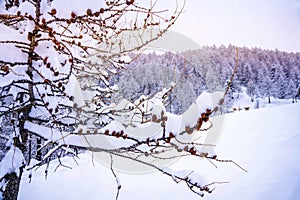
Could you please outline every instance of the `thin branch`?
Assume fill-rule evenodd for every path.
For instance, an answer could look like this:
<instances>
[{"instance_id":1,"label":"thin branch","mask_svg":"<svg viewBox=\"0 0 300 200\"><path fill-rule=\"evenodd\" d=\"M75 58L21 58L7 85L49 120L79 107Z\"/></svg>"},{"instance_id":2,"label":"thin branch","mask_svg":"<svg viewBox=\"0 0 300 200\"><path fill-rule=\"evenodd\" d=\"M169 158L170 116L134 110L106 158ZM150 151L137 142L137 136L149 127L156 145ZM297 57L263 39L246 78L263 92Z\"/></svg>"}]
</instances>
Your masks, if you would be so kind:
<instances>
[{"instance_id":1,"label":"thin branch","mask_svg":"<svg viewBox=\"0 0 300 200\"><path fill-rule=\"evenodd\" d=\"M112 153L110 153L111 162L110 167L112 173L115 178L117 185L117 189L116 200L118 199L120 190L121 189L121 185L119 180L113 168L113 160Z\"/></svg>"}]
</instances>

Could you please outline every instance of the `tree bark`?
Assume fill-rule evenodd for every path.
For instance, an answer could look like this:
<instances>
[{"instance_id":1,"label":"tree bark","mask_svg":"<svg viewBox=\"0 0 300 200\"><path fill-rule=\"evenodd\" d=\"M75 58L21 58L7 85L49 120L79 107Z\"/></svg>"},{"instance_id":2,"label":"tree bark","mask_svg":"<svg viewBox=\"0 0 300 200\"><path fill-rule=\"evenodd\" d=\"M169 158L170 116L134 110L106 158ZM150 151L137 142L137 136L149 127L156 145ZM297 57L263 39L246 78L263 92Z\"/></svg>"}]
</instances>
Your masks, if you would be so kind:
<instances>
[{"instance_id":1,"label":"tree bark","mask_svg":"<svg viewBox=\"0 0 300 200\"><path fill-rule=\"evenodd\" d=\"M30 156L28 156L28 149L26 148L28 140L28 132L25 128L25 122L28 121L32 106L34 102L33 83L28 83L28 91L29 97L31 104L27 105L22 109L17 112L18 116L18 122L20 137L14 137L14 145L19 148L22 152L25 159L26 164L29 164L30 160ZM32 32L32 38L31 36L30 46L28 54L28 61L27 59L28 64L27 73L32 81L33 77L33 60L35 51L37 35L39 31L40 14L41 0L35 0L35 4L36 14L35 19L36 23L33 31ZM19 176L15 173L8 174L6 179L7 181L7 185L3 193L3 200L17 200L22 176L25 165L20 167ZM22 96L20 100L22 102Z\"/></svg>"},{"instance_id":2,"label":"tree bark","mask_svg":"<svg viewBox=\"0 0 300 200\"><path fill-rule=\"evenodd\" d=\"M22 167L21 166L19 175L18 177L16 173L13 173L9 174L4 177L7 181L6 189L4 190L3 195L3 200L17 200L18 198L18 197L20 182L23 170L24 167Z\"/></svg>"},{"instance_id":3,"label":"tree bark","mask_svg":"<svg viewBox=\"0 0 300 200\"><path fill-rule=\"evenodd\" d=\"M2 195L3 199L4 200L17 200L20 186L21 178L22 177L25 166L26 165L24 165L19 168L19 176L14 172L6 175L5 174L4 179L7 183L7 184L4 191ZM27 139L22 142L21 143L18 137L15 137L14 140L14 145L22 151L24 156L26 153L26 147L25 145L27 141ZM23 131L22 138L25 139L24 137L26 136L27 137L27 131ZM21 127L20 130L21 132Z\"/></svg>"}]
</instances>

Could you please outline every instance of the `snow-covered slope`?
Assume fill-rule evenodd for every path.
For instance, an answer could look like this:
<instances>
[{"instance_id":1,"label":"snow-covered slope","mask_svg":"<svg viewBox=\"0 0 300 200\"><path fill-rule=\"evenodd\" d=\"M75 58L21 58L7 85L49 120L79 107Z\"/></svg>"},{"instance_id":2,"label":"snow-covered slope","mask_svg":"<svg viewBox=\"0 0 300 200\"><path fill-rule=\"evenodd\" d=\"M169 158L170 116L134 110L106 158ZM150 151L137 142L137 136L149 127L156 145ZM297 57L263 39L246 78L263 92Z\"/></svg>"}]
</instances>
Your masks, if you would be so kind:
<instances>
[{"instance_id":1,"label":"snow-covered slope","mask_svg":"<svg viewBox=\"0 0 300 200\"><path fill-rule=\"evenodd\" d=\"M232 113L226 115L224 128L222 132L222 136L217 145L215 151L220 159L231 159L249 171L246 173L231 163L217 163L218 169L206 160L182 158L171 167L177 169L193 168L201 173L210 181L229 181L230 183L218 185L212 194L206 195L205 199L216 200L226 199L261 200L269 199L276 200L289 200L300 199L300 123L300 103L240 112ZM91 200L108 199L115 199L116 191L116 185L115 180L109 169L96 162L94 167L89 154L83 154L78 161L79 165L69 158L63 159L74 169L60 168L53 174L57 162L50 166L48 180L44 179L44 167L38 169L33 175L32 182L28 183L27 173L25 173L21 187L19 200L33 200L37 199L50 200L65 200L70 199L74 200L85 199ZM163 176L159 173L132 175L117 172L122 186L119 199L190 199L199 199L199 197L190 192L184 183L175 184L169 177Z\"/></svg>"}]
</instances>

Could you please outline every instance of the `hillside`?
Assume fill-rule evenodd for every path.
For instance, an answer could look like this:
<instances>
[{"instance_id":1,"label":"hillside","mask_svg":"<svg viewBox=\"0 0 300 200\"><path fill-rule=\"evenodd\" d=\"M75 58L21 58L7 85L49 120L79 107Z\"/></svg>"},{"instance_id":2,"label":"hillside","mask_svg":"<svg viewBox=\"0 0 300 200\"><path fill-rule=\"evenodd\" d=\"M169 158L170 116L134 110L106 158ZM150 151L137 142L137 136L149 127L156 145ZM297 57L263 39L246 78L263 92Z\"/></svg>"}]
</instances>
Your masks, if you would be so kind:
<instances>
[{"instance_id":1,"label":"hillside","mask_svg":"<svg viewBox=\"0 0 300 200\"><path fill-rule=\"evenodd\" d=\"M296 199L300 197L300 162L298 153L300 149L300 132L299 128L300 114L300 103L298 103L247 111L242 111L225 115L225 122L221 137L215 150L220 159L232 159L248 171L246 173L231 163L216 163L218 169L206 160L191 160L187 158L182 158L171 167L175 169L184 169L186 165L200 171L207 181L229 181L230 183L218 185L212 194L207 195L205 199L215 200L228 199L258 200L263 199L281 200L286 199ZM109 169L98 163L92 164L90 155L86 153L79 156L78 165L72 159L64 158L73 169L60 167L54 174L55 164L50 166L48 177L45 181L44 167L39 168L34 174L31 183L28 183L28 172L25 173L21 187L20 200L37 199L51 200L80 199L114 199L116 194L116 183ZM164 177L157 173L133 175L117 172L122 186L119 199L199 199L199 197L188 191L185 184L181 183L177 184L170 181L169 177Z\"/></svg>"},{"instance_id":2,"label":"hillside","mask_svg":"<svg viewBox=\"0 0 300 200\"><path fill-rule=\"evenodd\" d=\"M183 52L179 54L168 52L161 54L152 53L142 54L136 59L120 71L120 75L111 79L111 84L117 83L119 89L119 93L113 96L116 100L124 98L135 100L142 95L153 95L164 88L168 88L172 82L178 82L167 101L172 103L167 108L168 111L176 114L182 114L201 93L205 91L207 92L224 91L232 74L237 61L238 67L229 91L227 104L231 107L231 99L237 99L236 95L245 91L248 96L254 101L258 99L265 99L271 102L273 97L279 99L290 99L294 98L300 85L300 53L290 53L277 50L274 51L257 48L237 47L230 44L228 47L222 46L218 48L214 46L208 47L203 47L197 50Z\"/></svg>"}]
</instances>

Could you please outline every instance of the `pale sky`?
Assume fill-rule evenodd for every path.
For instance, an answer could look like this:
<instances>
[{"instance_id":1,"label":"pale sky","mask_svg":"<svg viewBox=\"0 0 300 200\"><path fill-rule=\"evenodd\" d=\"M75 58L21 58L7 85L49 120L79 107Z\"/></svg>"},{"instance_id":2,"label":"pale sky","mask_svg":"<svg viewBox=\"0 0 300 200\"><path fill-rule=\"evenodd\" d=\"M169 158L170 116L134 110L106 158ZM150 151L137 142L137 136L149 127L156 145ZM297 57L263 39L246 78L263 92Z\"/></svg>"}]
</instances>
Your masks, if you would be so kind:
<instances>
[{"instance_id":1,"label":"pale sky","mask_svg":"<svg viewBox=\"0 0 300 200\"><path fill-rule=\"evenodd\" d=\"M256 47L260 47L264 49L276 49L290 51L296 51L300 52L300 0L186 0L185 11L171 30L178 32L192 39L200 45L214 45L219 46L222 44L226 45L231 44L239 46ZM174 0L169 0L163 3L174 4Z\"/></svg>"}]
</instances>

